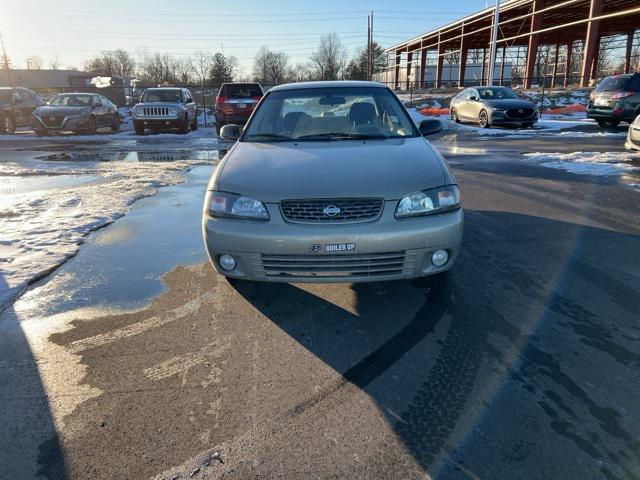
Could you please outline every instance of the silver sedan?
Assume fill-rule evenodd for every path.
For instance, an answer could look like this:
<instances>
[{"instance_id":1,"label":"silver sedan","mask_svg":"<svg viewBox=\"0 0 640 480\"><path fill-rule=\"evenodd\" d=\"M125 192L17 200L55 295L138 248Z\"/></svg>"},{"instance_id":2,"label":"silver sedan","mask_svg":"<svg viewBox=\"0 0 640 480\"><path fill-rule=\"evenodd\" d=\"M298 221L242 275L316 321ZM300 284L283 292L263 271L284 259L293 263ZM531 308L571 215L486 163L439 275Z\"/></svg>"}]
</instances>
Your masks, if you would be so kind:
<instances>
[{"instance_id":1,"label":"silver sedan","mask_svg":"<svg viewBox=\"0 0 640 480\"><path fill-rule=\"evenodd\" d=\"M394 93L383 85L370 82L315 82L279 86L272 88L260 103L243 131L236 124L223 127L220 135L227 141L237 141L229 150L209 182L204 204L202 228L206 247L212 264L220 274L238 279L287 282L352 282L403 279L439 274L451 268L460 250L463 231L463 215L458 187L443 157L423 136L441 130L438 120L425 120L417 128Z\"/></svg>"}]
</instances>

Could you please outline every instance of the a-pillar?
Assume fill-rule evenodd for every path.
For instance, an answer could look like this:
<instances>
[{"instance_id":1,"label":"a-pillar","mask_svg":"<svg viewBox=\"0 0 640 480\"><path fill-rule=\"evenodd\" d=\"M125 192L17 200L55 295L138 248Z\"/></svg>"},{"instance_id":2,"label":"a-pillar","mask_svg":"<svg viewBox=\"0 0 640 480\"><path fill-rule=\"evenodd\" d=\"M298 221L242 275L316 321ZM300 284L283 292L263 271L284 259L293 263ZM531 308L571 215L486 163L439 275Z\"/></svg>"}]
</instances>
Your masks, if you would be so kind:
<instances>
[{"instance_id":1,"label":"a-pillar","mask_svg":"<svg viewBox=\"0 0 640 480\"><path fill-rule=\"evenodd\" d=\"M463 24L461 32L460 60L458 76L458 86L462 88L464 85L465 80L466 66L468 55L468 42L465 36L464 26Z\"/></svg>"},{"instance_id":2,"label":"a-pillar","mask_svg":"<svg viewBox=\"0 0 640 480\"><path fill-rule=\"evenodd\" d=\"M624 73L626 74L630 73L631 67L631 59L633 43L634 35L635 31L632 30L628 32L626 49L624 69Z\"/></svg>"},{"instance_id":3,"label":"a-pillar","mask_svg":"<svg viewBox=\"0 0 640 480\"><path fill-rule=\"evenodd\" d=\"M590 82L597 72L598 54L600 39L600 21L591 19L600 15L602 11L603 0L591 0L589 19L584 47L583 60L581 74L580 87L588 86Z\"/></svg>"},{"instance_id":4,"label":"a-pillar","mask_svg":"<svg viewBox=\"0 0 640 480\"><path fill-rule=\"evenodd\" d=\"M532 83L537 57L539 40L537 31L540 29L542 16L539 12L544 6L544 0L534 0L533 5L533 15L531 16L530 33L525 68L525 75L524 84L525 88L530 88Z\"/></svg>"},{"instance_id":5,"label":"a-pillar","mask_svg":"<svg viewBox=\"0 0 640 480\"><path fill-rule=\"evenodd\" d=\"M437 64L436 73L435 88L441 88L442 84L442 77L444 58L444 46L439 33L438 40L438 48L437 53L438 51Z\"/></svg>"},{"instance_id":6,"label":"a-pillar","mask_svg":"<svg viewBox=\"0 0 640 480\"><path fill-rule=\"evenodd\" d=\"M565 75L564 76L563 88L567 88L569 84L571 72L572 57L573 49L573 40L566 45Z\"/></svg>"}]
</instances>

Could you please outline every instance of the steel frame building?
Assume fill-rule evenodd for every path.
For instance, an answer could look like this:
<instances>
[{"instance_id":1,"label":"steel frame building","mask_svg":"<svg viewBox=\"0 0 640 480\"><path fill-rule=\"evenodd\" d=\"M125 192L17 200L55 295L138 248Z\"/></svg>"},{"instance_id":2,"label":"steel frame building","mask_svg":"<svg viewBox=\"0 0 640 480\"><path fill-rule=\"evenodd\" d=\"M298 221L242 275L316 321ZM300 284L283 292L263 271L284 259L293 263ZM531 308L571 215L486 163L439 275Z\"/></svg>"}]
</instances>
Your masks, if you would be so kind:
<instances>
[{"instance_id":1,"label":"steel frame building","mask_svg":"<svg viewBox=\"0 0 640 480\"><path fill-rule=\"evenodd\" d=\"M640 42L640 0L509 0L500 4L497 40L497 65L503 70L496 75L500 85L504 80L504 66L507 60L507 52L525 52L521 80L524 88L546 80L552 86L576 83L587 87L599 74L598 66L602 39L614 35L626 40L623 71L627 73L640 68L640 55L636 51ZM445 59L456 58L458 79L453 83L460 88L469 82L464 75L470 52L481 52L482 78L473 80L476 84L486 82L490 51L496 13L493 6L439 28L390 47L386 51L388 62L386 71L376 75L376 79L389 83L396 88L422 87L429 58L436 72L433 87L443 87L442 75ZM540 52L543 46L547 46L544 70L540 66Z\"/></svg>"}]
</instances>

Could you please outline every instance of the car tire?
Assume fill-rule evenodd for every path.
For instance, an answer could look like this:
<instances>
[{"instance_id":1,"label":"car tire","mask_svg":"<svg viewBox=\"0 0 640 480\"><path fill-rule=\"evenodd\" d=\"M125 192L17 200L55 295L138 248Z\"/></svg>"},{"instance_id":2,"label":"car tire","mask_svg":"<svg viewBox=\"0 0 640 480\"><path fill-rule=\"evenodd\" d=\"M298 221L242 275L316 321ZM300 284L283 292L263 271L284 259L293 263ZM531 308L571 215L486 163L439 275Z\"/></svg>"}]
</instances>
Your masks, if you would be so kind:
<instances>
[{"instance_id":1,"label":"car tire","mask_svg":"<svg viewBox=\"0 0 640 480\"><path fill-rule=\"evenodd\" d=\"M606 123L608 123L608 125L614 128L618 127L621 121L619 120L610 120Z\"/></svg>"},{"instance_id":2,"label":"car tire","mask_svg":"<svg viewBox=\"0 0 640 480\"><path fill-rule=\"evenodd\" d=\"M192 123L190 127L192 131L194 131L198 129L198 121L197 116L194 116L193 122Z\"/></svg>"},{"instance_id":3,"label":"car tire","mask_svg":"<svg viewBox=\"0 0 640 480\"><path fill-rule=\"evenodd\" d=\"M187 134L189 131L189 125L188 116L186 113L181 123L179 128L179 132L182 134Z\"/></svg>"},{"instance_id":4,"label":"car tire","mask_svg":"<svg viewBox=\"0 0 640 480\"><path fill-rule=\"evenodd\" d=\"M98 131L96 118L93 116L91 116L88 121L87 128L86 126L85 133L89 135L93 135L97 134L97 129Z\"/></svg>"},{"instance_id":5,"label":"car tire","mask_svg":"<svg viewBox=\"0 0 640 480\"><path fill-rule=\"evenodd\" d=\"M2 116L0 124L0 133L7 134L11 134L15 133L15 122L10 114L6 114Z\"/></svg>"},{"instance_id":6,"label":"car tire","mask_svg":"<svg viewBox=\"0 0 640 480\"><path fill-rule=\"evenodd\" d=\"M460 123L460 120L458 116L457 111L455 108L452 108L450 112L450 119L455 123Z\"/></svg>"},{"instance_id":7,"label":"car tire","mask_svg":"<svg viewBox=\"0 0 640 480\"><path fill-rule=\"evenodd\" d=\"M114 122L111 128L112 131L114 132L118 132L120 128L120 123L121 123L119 115L116 113L114 116Z\"/></svg>"},{"instance_id":8,"label":"car tire","mask_svg":"<svg viewBox=\"0 0 640 480\"><path fill-rule=\"evenodd\" d=\"M478 121L480 128L490 128L490 124L488 114L486 110L481 110L479 114Z\"/></svg>"},{"instance_id":9,"label":"car tire","mask_svg":"<svg viewBox=\"0 0 640 480\"><path fill-rule=\"evenodd\" d=\"M605 127L609 124L608 123L606 120L598 119L596 120L600 128L601 127Z\"/></svg>"},{"instance_id":10,"label":"car tire","mask_svg":"<svg viewBox=\"0 0 640 480\"><path fill-rule=\"evenodd\" d=\"M145 129L144 125L140 122L134 122L134 130L137 136L138 135L144 135L145 133Z\"/></svg>"},{"instance_id":11,"label":"car tire","mask_svg":"<svg viewBox=\"0 0 640 480\"><path fill-rule=\"evenodd\" d=\"M522 128L527 129L528 129L532 128L534 124L532 123L526 123L522 125Z\"/></svg>"}]
</instances>

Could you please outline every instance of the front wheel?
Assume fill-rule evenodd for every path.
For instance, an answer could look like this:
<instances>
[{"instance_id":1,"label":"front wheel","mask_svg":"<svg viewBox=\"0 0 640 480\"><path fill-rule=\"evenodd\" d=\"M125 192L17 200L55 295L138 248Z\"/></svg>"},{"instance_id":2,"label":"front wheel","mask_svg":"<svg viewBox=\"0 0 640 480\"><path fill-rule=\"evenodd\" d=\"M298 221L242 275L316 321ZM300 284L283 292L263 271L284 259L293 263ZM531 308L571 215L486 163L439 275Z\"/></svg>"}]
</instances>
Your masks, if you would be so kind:
<instances>
[{"instance_id":1,"label":"front wheel","mask_svg":"<svg viewBox=\"0 0 640 480\"><path fill-rule=\"evenodd\" d=\"M609 120L608 123L611 127L615 128L619 125L621 121L619 120Z\"/></svg>"},{"instance_id":2,"label":"front wheel","mask_svg":"<svg viewBox=\"0 0 640 480\"><path fill-rule=\"evenodd\" d=\"M145 131L144 125L140 122L134 122L134 128L136 135L144 135Z\"/></svg>"},{"instance_id":3,"label":"front wheel","mask_svg":"<svg viewBox=\"0 0 640 480\"><path fill-rule=\"evenodd\" d=\"M189 124L188 117L185 113L185 115L181 123L179 128L179 132L182 134L184 134L188 133L189 129Z\"/></svg>"},{"instance_id":4,"label":"front wheel","mask_svg":"<svg viewBox=\"0 0 640 480\"><path fill-rule=\"evenodd\" d=\"M190 128L191 128L192 131L194 131L198 129L198 119L196 115L194 115L193 121Z\"/></svg>"},{"instance_id":5,"label":"front wheel","mask_svg":"<svg viewBox=\"0 0 640 480\"><path fill-rule=\"evenodd\" d=\"M598 119L596 120L600 128L601 127L605 127L607 126L607 122L606 120Z\"/></svg>"},{"instance_id":6,"label":"front wheel","mask_svg":"<svg viewBox=\"0 0 640 480\"><path fill-rule=\"evenodd\" d=\"M118 132L120 128L120 122L121 124L120 118L118 114L115 114L114 117L114 121L112 127L111 125L111 130L114 132Z\"/></svg>"},{"instance_id":7,"label":"front wheel","mask_svg":"<svg viewBox=\"0 0 640 480\"><path fill-rule=\"evenodd\" d=\"M488 113L484 110L482 110L479 115L479 119L478 122L480 127L483 128L490 128L490 125L488 117Z\"/></svg>"},{"instance_id":8,"label":"front wheel","mask_svg":"<svg viewBox=\"0 0 640 480\"><path fill-rule=\"evenodd\" d=\"M457 111L455 108L452 108L450 112L450 119L455 123L460 123L460 120L458 116Z\"/></svg>"},{"instance_id":9,"label":"front wheel","mask_svg":"<svg viewBox=\"0 0 640 480\"><path fill-rule=\"evenodd\" d=\"M93 117L90 117L87 123L87 126L85 130L86 134L93 135L97 134L97 123L96 118L92 116Z\"/></svg>"},{"instance_id":10,"label":"front wheel","mask_svg":"<svg viewBox=\"0 0 640 480\"><path fill-rule=\"evenodd\" d=\"M2 122L0 125L0 133L11 134L15 133L15 123L11 115L7 114L2 117Z\"/></svg>"},{"instance_id":11,"label":"front wheel","mask_svg":"<svg viewBox=\"0 0 640 480\"><path fill-rule=\"evenodd\" d=\"M526 123L522 125L522 128L527 129L528 129L532 128L534 124L532 123Z\"/></svg>"}]
</instances>

